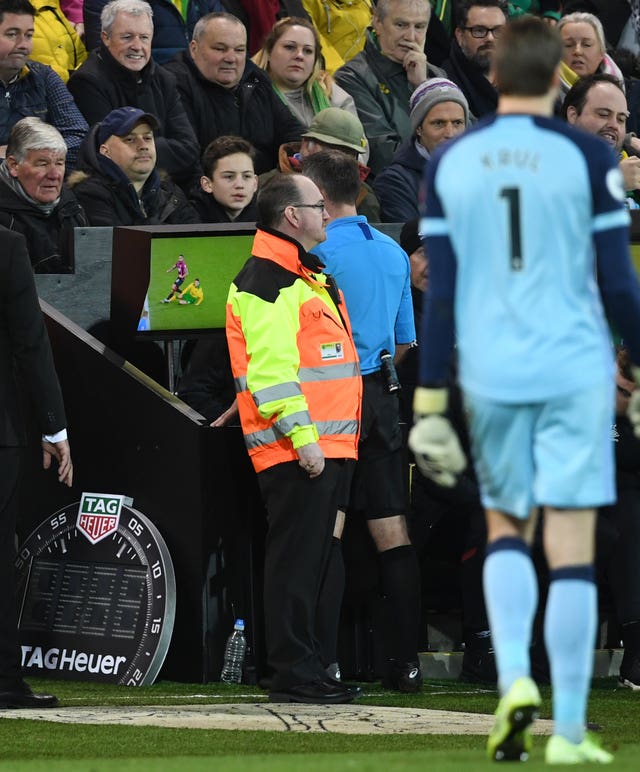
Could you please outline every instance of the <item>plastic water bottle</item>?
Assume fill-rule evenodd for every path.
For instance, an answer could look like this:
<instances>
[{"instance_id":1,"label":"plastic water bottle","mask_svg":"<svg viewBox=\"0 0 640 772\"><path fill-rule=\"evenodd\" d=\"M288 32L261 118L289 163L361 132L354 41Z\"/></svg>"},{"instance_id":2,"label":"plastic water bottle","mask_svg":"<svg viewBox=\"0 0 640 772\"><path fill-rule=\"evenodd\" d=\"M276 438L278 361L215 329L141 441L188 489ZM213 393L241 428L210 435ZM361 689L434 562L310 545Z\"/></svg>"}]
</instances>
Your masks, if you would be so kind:
<instances>
[{"instance_id":1,"label":"plastic water bottle","mask_svg":"<svg viewBox=\"0 0 640 772\"><path fill-rule=\"evenodd\" d=\"M227 640L225 651L223 668L221 674L221 681L228 683L241 683L242 679L243 667L246 649L246 639L244 633L244 619L236 619L233 631Z\"/></svg>"}]
</instances>

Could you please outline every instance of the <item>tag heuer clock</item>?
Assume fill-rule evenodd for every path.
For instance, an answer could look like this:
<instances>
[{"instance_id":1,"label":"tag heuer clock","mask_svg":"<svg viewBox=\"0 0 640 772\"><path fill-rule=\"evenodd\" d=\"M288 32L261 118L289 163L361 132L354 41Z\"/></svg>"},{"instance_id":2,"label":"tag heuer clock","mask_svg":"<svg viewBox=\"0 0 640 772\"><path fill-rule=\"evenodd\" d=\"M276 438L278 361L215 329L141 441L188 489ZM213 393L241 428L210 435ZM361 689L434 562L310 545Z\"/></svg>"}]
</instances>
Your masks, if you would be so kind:
<instances>
[{"instance_id":1,"label":"tag heuer clock","mask_svg":"<svg viewBox=\"0 0 640 772\"><path fill-rule=\"evenodd\" d=\"M91 680L137 686L153 683L165 658L172 634L175 612L175 578L171 559L164 540L152 522L141 513L126 504L122 495L83 493L81 501L59 510L35 529L21 546L15 564L18 582L19 630L23 667L27 674L76 680Z\"/></svg>"}]
</instances>

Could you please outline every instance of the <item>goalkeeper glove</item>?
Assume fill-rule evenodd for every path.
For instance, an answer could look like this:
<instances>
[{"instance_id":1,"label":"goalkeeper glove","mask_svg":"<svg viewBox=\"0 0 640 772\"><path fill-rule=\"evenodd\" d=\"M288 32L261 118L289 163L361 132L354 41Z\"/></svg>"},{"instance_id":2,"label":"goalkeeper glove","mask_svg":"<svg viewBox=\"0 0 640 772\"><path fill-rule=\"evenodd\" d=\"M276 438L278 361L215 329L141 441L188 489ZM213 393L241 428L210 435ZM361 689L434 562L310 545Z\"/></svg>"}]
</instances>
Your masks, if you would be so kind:
<instances>
[{"instance_id":1,"label":"goalkeeper glove","mask_svg":"<svg viewBox=\"0 0 640 772\"><path fill-rule=\"evenodd\" d=\"M418 467L423 475L444 487L452 487L456 484L458 476L466 467L466 458L456 434L448 419L442 415L447 406L447 390L418 387L414 395L414 406L415 424L409 435L409 446L414 454Z\"/></svg>"}]
</instances>

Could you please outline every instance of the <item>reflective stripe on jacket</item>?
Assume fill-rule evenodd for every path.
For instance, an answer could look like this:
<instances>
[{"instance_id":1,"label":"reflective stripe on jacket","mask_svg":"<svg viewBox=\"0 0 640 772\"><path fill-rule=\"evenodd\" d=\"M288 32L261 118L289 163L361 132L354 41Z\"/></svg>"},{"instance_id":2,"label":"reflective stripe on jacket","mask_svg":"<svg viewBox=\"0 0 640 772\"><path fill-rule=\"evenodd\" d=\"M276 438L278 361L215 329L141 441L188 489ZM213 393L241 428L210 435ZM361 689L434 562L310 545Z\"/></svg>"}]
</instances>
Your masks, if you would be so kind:
<instances>
[{"instance_id":1,"label":"reflective stripe on jacket","mask_svg":"<svg viewBox=\"0 0 640 772\"><path fill-rule=\"evenodd\" d=\"M242 427L249 453L257 473L281 462L298 460L297 448L318 440L325 456L333 458L356 458L359 432L361 388L358 359L342 297L334 294L340 309L332 299L330 282L320 271L320 264L295 241L276 231L257 230L251 257L231 285L227 306L227 335Z\"/></svg>"}]
</instances>

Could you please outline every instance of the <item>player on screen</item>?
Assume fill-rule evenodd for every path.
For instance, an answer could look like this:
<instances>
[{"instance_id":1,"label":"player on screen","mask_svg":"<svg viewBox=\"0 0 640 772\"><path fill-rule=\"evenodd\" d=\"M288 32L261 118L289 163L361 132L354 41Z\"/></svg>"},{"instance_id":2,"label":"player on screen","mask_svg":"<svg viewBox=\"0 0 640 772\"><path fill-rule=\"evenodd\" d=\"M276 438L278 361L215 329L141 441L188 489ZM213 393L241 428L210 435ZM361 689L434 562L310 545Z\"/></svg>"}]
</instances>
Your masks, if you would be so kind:
<instances>
[{"instance_id":1,"label":"player on screen","mask_svg":"<svg viewBox=\"0 0 640 772\"><path fill-rule=\"evenodd\" d=\"M200 305L204 299L204 293L199 280L197 277L193 282L188 285L185 290L179 294L179 305Z\"/></svg>"},{"instance_id":2,"label":"player on screen","mask_svg":"<svg viewBox=\"0 0 640 772\"><path fill-rule=\"evenodd\" d=\"M496 45L494 63L499 95L498 112L435 153L426 169L425 216L421 224L430 271L422 321L419 385L414 398L415 425L409 439L421 472L443 485L452 485L466 464L457 437L446 417L448 372L455 336L460 380L469 416L473 455L487 520L487 544L483 583L497 665L501 698L487 746L490 759L525 760L532 746L529 727L540 707L540 693L530 676L529 645L538 598L537 579L530 553L535 512L544 507L544 545L551 578L544 623L553 692L553 732L544 753L549 764L610 763L613 757L584 732L598 613L593 563L596 508L615 500L614 460L610 436L614 407L614 355L603 305L625 340L640 378L640 290L628 253L628 215L622 178L613 151L598 138L550 118L558 91L562 44L555 30L536 17L522 17L507 24ZM640 433L640 403L635 397L628 412Z\"/></svg>"},{"instance_id":3,"label":"player on screen","mask_svg":"<svg viewBox=\"0 0 640 772\"><path fill-rule=\"evenodd\" d=\"M137 331L150 331L150 326L149 311L147 309L143 310L137 327Z\"/></svg>"},{"instance_id":4,"label":"player on screen","mask_svg":"<svg viewBox=\"0 0 640 772\"><path fill-rule=\"evenodd\" d=\"M172 302L184 281L189 273L188 268L183 255L180 253L175 264L166 270L166 274L172 272L173 270L177 270L177 276L173 283L171 291L167 297L162 300L163 303Z\"/></svg>"}]
</instances>

